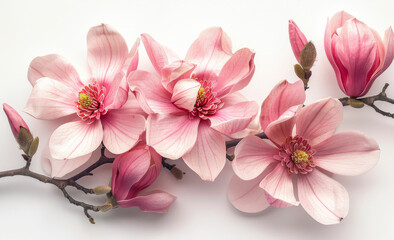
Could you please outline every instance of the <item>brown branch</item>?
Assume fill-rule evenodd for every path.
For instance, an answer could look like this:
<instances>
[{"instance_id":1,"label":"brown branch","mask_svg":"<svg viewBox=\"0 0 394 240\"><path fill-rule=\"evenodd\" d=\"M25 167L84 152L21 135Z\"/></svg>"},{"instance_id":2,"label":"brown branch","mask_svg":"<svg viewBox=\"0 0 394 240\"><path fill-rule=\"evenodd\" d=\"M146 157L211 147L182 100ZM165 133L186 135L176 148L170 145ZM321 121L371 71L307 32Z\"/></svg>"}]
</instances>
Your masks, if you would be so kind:
<instances>
[{"instance_id":1,"label":"brown branch","mask_svg":"<svg viewBox=\"0 0 394 240\"><path fill-rule=\"evenodd\" d=\"M383 110L376 106L375 103L377 101L387 102L393 104L394 104L394 99L387 97L386 90L390 84L386 83L379 94L373 96L361 98L354 98L348 97L340 98L339 100L342 104L344 106L348 106L350 105L354 107L362 107L364 104L369 106L373 108L376 112L384 116L394 118L394 113L391 113ZM356 105L360 103L363 105Z\"/></svg>"}]
</instances>

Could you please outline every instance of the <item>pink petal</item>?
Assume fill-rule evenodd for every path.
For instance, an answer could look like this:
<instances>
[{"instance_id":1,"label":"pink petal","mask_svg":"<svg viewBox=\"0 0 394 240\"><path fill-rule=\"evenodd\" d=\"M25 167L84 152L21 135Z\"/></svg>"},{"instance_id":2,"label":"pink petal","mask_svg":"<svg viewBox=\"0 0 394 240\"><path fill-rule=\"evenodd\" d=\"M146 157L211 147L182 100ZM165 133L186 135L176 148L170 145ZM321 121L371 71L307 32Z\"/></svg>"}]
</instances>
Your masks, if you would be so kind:
<instances>
[{"instance_id":1,"label":"pink petal","mask_svg":"<svg viewBox=\"0 0 394 240\"><path fill-rule=\"evenodd\" d=\"M205 121L200 124L198 131L198 136L196 142L194 146L190 151L183 156L185 163L205 181L214 181L223 168L225 164L226 160L226 149L225 140L223 136L218 132L210 128L208 123Z\"/></svg>"},{"instance_id":2,"label":"pink petal","mask_svg":"<svg viewBox=\"0 0 394 240\"><path fill-rule=\"evenodd\" d=\"M327 57L331 64L334 69L338 83L338 84L341 89L341 90L345 92L341 78L341 71L339 67L336 63L333 54L332 44L332 40L331 40L333 35L337 30L339 28L348 20L353 18L353 16L343 11L336 13L327 23L325 33L325 41L324 39L325 50Z\"/></svg>"},{"instance_id":3,"label":"pink petal","mask_svg":"<svg viewBox=\"0 0 394 240\"><path fill-rule=\"evenodd\" d=\"M289 207L294 206L293 204L285 202L285 201L280 200L273 197L265 191L264 190L266 198L269 205L277 208L285 208Z\"/></svg>"},{"instance_id":4,"label":"pink petal","mask_svg":"<svg viewBox=\"0 0 394 240\"><path fill-rule=\"evenodd\" d=\"M235 208L243 212L250 213L254 213L259 212L264 210L270 206L266 200L265 191L259 187L259 182L260 184L261 178L259 177L252 180L245 181L234 175L231 179L228 189L227 194L229 200Z\"/></svg>"},{"instance_id":5,"label":"pink petal","mask_svg":"<svg viewBox=\"0 0 394 240\"><path fill-rule=\"evenodd\" d=\"M308 42L305 36L293 20L289 20L289 24L288 28L289 32L289 38L292 49L295 57L297 57L296 58L298 62L300 58L300 54L303 49Z\"/></svg>"},{"instance_id":6,"label":"pink petal","mask_svg":"<svg viewBox=\"0 0 394 240\"><path fill-rule=\"evenodd\" d=\"M149 58L153 65L159 75L161 75L162 71L163 68L167 65L174 61L178 61L178 57L171 51L167 48L161 45L157 42L148 34L141 34L141 38L144 45Z\"/></svg>"},{"instance_id":7,"label":"pink petal","mask_svg":"<svg viewBox=\"0 0 394 240\"><path fill-rule=\"evenodd\" d=\"M171 100L175 106L176 105L179 108L184 109L188 111L192 111L196 102L198 94L201 84L197 81L193 79L182 79L184 80L179 80L175 85L173 89L173 94Z\"/></svg>"},{"instance_id":8,"label":"pink petal","mask_svg":"<svg viewBox=\"0 0 394 240\"><path fill-rule=\"evenodd\" d=\"M119 154L123 153L127 151L137 144L141 134L145 131L145 118L141 115L135 114L127 108L122 108L118 110L112 110L107 113L102 119L103 131L103 142L107 149L111 152L115 154Z\"/></svg>"},{"instance_id":9,"label":"pink petal","mask_svg":"<svg viewBox=\"0 0 394 240\"><path fill-rule=\"evenodd\" d=\"M175 106L171 101L171 95L162 85L159 78L155 75L151 73L144 71L138 70L131 73L128 77L128 82L131 90L135 92L137 100L140 104L142 109L149 114L156 113L165 114L178 112L182 111Z\"/></svg>"},{"instance_id":10,"label":"pink petal","mask_svg":"<svg viewBox=\"0 0 394 240\"><path fill-rule=\"evenodd\" d=\"M254 73L255 68L254 63L254 59L255 53L250 50L246 48L243 48L234 53L231 57L225 64L221 70L217 80L212 87L217 91L220 96L227 95L228 93L235 92L242 89L247 86L251 79Z\"/></svg>"},{"instance_id":11,"label":"pink petal","mask_svg":"<svg viewBox=\"0 0 394 240\"><path fill-rule=\"evenodd\" d=\"M338 34L338 38L336 38L335 46L335 50L341 63L347 71L346 79L342 79L347 94L351 96L360 96L364 90L370 78L369 72L374 71L373 67L375 62L377 50L377 46L374 35L366 25L356 19L351 19L353 20L345 22Z\"/></svg>"},{"instance_id":12,"label":"pink petal","mask_svg":"<svg viewBox=\"0 0 394 240\"><path fill-rule=\"evenodd\" d=\"M234 171L237 176L244 180L250 180L257 177L259 175L272 163L277 162L272 158L279 153L279 149L275 147L266 140L261 139L256 136L247 136L239 142L235 149L235 157L232 162L232 166Z\"/></svg>"},{"instance_id":13,"label":"pink petal","mask_svg":"<svg viewBox=\"0 0 394 240\"><path fill-rule=\"evenodd\" d=\"M103 131L101 123L99 120L97 120L91 124L87 124L86 122L82 121L78 121L66 123L62 125L55 130L50 138L50 143L49 141L51 156L57 159L70 159L79 157L85 155L94 151L100 145L103 138Z\"/></svg>"},{"instance_id":14,"label":"pink petal","mask_svg":"<svg viewBox=\"0 0 394 240\"><path fill-rule=\"evenodd\" d=\"M376 78L384 72L391 64L394 58L394 35L393 31L391 27L389 27L385 32L384 43L382 43L383 47L383 54L381 54L381 59L380 65L377 70L379 70L377 72L373 74L368 86L367 85L368 90ZM376 43L380 43L379 40L380 39L379 35L375 34L375 39L378 39ZM363 93L366 94L366 93L367 92Z\"/></svg>"},{"instance_id":15,"label":"pink petal","mask_svg":"<svg viewBox=\"0 0 394 240\"><path fill-rule=\"evenodd\" d=\"M300 111L296 118L296 133L304 138L309 140L309 144L313 146L327 139L333 135L336 129L342 121L343 113L343 108L341 103L336 99L331 98L327 98L318 101L303 108Z\"/></svg>"},{"instance_id":16,"label":"pink petal","mask_svg":"<svg viewBox=\"0 0 394 240\"><path fill-rule=\"evenodd\" d=\"M316 153L314 156L314 161L316 165L326 170L336 174L351 176L362 174L374 167L379 159L380 151L379 146L376 141L359 132L352 131L350 132L343 132L334 135L314 147Z\"/></svg>"},{"instance_id":17,"label":"pink petal","mask_svg":"<svg viewBox=\"0 0 394 240\"><path fill-rule=\"evenodd\" d=\"M151 157L150 152L146 146L138 146L131 150L116 157L112 166L112 175L111 184L112 192L118 202L125 199L131 198L130 194L130 190L132 190L134 185L138 183L146 174L150 167Z\"/></svg>"},{"instance_id":18,"label":"pink petal","mask_svg":"<svg viewBox=\"0 0 394 240\"><path fill-rule=\"evenodd\" d=\"M227 106L225 103L223 108L218 110L214 115L209 117L211 123L211 127L216 130L224 134L229 135L238 132L247 128L252 121L258 113L258 107L259 107L257 103L253 101L246 101L248 102L243 102Z\"/></svg>"},{"instance_id":19,"label":"pink petal","mask_svg":"<svg viewBox=\"0 0 394 240\"><path fill-rule=\"evenodd\" d=\"M88 51L87 60L91 73L93 79L106 88L107 93L104 104L107 106L111 105L116 99L115 97L117 93L119 86L121 80L125 74L122 70L128 55L128 48L124 39L118 32L107 25L104 24L91 28L88 33L87 40Z\"/></svg>"},{"instance_id":20,"label":"pink petal","mask_svg":"<svg viewBox=\"0 0 394 240\"><path fill-rule=\"evenodd\" d=\"M292 134L296 120L295 114L298 112L301 107L301 105L299 106L294 106L290 108L279 117L279 118L272 122L266 127L265 132L268 138L274 143L278 146L280 146L284 143L286 138L290 136L292 136Z\"/></svg>"},{"instance_id":21,"label":"pink petal","mask_svg":"<svg viewBox=\"0 0 394 240\"><path fill-rule=\"evenodd\" d=\"M273 88L268 96L264 101L261 108L260 123L263 130L265 131L266 127L272 122L276 120L287 110L291 107L297 105L304 104L305 98L304 83L300 80L292 84L284 80L278 84Z\"/></svg>"},{"instance_id":22,"label":"pink petal","mask_svg":"<svg viewBox=\"0 0 394 240\"><path fill-rule=\"evenodd\" d=\"M89 153L85 155L76 158L70 159L57 159L52 157L50 153L49 145L47 144L42 153L42 166L45 173L49 175L53 178L62 178L66 175L78 169L86 163L88 162L92 154L93 153Z\"/></svg>"},{"instance_id":23,"label":"pink petal","mask_svg":"<svg viewBox=\"0 0 394 240\"><path fill-rule=\"evenodd\" d=\"M200 119L199 118L189 119L188 114L178 115L164 115L154 114L148 116L146 135L148 145L153 147L158 153L164 157L172 159L177 159L183 156L186 152L190 151L196 142L199 123Z\"/></svg>"},{"instance_id":24,"label":"pink petal","mask_svg":"<svg viewBox=\"0 0 394 240\"><path fill-rule=\"evenodd\" d=\"M161 80L163 85L168 91L172 93L174 86L177 82L178 80L190 78L191 76L192 71L195 69L196 65L194 64L183 61L175 61L165 66L162 70L162 80Z\"/></svg>"},{"instance_id":25,"label":"pink petal","mask_svg":"<svg viewBox=\"0 0 394 240\"><path fill-rule=\"evenodd\" d=\"M24 111L29 114L36 118L48 120L55 119L66 116L71 114L76 113L77 109L76 101L78 100L78 93L69 88L65 85L59 81L47 78L42 78L37 81L32 91Z\"/></svg>"},{"instance_id":26,"label":"pink petal","mask_svg":"<svg viewBox=\"0 0 394 240\"><path fill-rule=\"evenodd\" d=\"M131 199L118 201L119 206L126 208L129 207L139 207L142 211L147 212L152 212L161 213L168 212L169 209L171 205L176 199L176 197L170 194L163 191L156 190L148 193L145 195L141 195Z\"/></svg>"},{"instance_id":27,"label":"pink petal","mask_svg":"<svg viewBox=\"0 0 394 240\"><path fill-rule=\"evenodd\" d=\"M36 57L30 64L28 71L28 78L31 84L35 87L36 81L40 78L47 77L59 81L76 92L80 91L83 86L78 74L74 67L64 58L59 55L53 54L44 56Z\"/></svg>"},{"instance_id":28,"label":"pink petal","mask_svg":"<svg viewBox=\"0 0 394 240\"><path fill-rule=\"evenodd\" d=\"M312 172L305 175L299 174L298 177L298 196L301 204L310 216L319 222L326 225L339 223L347 215L349 207L349 197L347 191L341 184L322 173L318 169L314 168Z\"/></svg>"},{"instance_id":29,"label":"pink petal","mask_svg":"<svg viewBox=\"0 0 394 240\"><path fill-rule=\"evenodd\" d=\"M292 175L288 173L288 170L286 166L283 166L279 163L277 163L275 169L266 176L261 182L259 186L265 190L269 195L276 199L278 199L292 205L299 205L295 198L293 185L292 180Z\"/></svg>"},{"instance_id":30,"label":"pink petal","mask_svg":"<svg viewBox=\"0 0 394 240\"><path fill-rule=\"evenodd\" d=\"M202 79L214 79L219 73L224 65L230 58L232 54L231 45L231 41L221 28L216 27L214 28L210 28L202 32L197 39L193 43L189 49L185 58L186 61L191 62L197 65L197 66L194 72L197 75Z\"/></svg>"},{"instance_id":31,"label":"pink petal","mask_svg":"<svg viewBox=\"0 0 394 240\"><path fill-rule=\"evenodd\" d=\"M18 137L19 132L21 127L22 127L30 131L28 126L26 123L16 110L7 104L5 103L3 103L3 109L6 115L9 122L10 127L13 134L15 138Z\"/></svg>"},{"instance_id":32,"label":"pink petal","mask_svg":"<svg viewBox=\"0 0 394 240\"><path fill-rule=\"evenodd\" d=\"M123 67L124 67L124 71L126 72L126 76L129 75L130 72L137 70L137 68L139 60L139 53L138 51L140 43L140 39L138 37L135 42L129 52Z\"/></svg>"}]
</instances>

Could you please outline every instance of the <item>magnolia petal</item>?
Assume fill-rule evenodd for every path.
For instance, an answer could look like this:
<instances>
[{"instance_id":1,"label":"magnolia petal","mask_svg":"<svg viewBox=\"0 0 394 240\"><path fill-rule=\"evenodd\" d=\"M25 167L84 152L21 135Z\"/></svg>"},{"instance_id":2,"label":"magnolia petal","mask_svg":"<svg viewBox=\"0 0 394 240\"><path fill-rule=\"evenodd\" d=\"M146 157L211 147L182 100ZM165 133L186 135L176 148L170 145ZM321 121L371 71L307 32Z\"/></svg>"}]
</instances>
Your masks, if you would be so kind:
<instances>
[{"instance_id":1,"label":"magnolia petal","mask_svg":"<svg viewBox=\"0 0 394 240\"><path fill-rule=\"evenodd\" d=\"M199 91L201 84L197 81L193 79L182 79L184 80L179 80L175 85L173 89L173 94L171 98L171 102L179 108L184 109L188 111L192 111L196 102Z\"/></svg>"},{"instance_id":2,"label":"magnolia petal","mask_svg":"<svg viewBox=\"0 0 394 240\"><path fill-rule=\"evenodd\" d=\"M228 93L235 92L242 89L247 86L251 79L254 73L255 66L254 65L254 59L255 53L247 48L243 48L234 53L231 57L225 64L221 70L217 80L213 85L213 89L217 90L219 96L227 95Z\"/></svg>"},{"instance_id":3,"label":"magnolia petal","mask_svg":"<svg viewBox=\"0 0 394 240\"><path fill-rule=\"evenodd\" d=\"M295 199L294 191L291 174L288 173L287 167L283 166L279 163L277 163L275 169L270 172L261 182L259 186L265 190L269 195L276 199L283 201L289 204L296 205L300 204Z\"/></svg>"},{"instance_id":4,"label":"magnolia petal","mask_svg":"<svg viewBox=\"0 0 394 240\"><path fill-rule=\"evenodd\" d=\"M76 113L77 109L76 101L78 98L77 92L75 92L70 88L63 84L62 82L47 78L40 78L36 83L31 93L28 101L24 111L29 114L36 118L41 119L48 120L55 119L66 116L71 114Z\"/></svg>"},{"instance_id":5,"label":"magnolia petal","mask_svg":"<svg viewBox=\"0 0 394 240\"><path fill-rule=\"evenodd\" d=\"M277 208L285 208L289 207L294 206L293 204L285 202L285 201L280 200L273 197L265 191L264 190L266 198L269 205Z\"/></svg>"},{"instance_id":6,"label":"magnolia petal","mask_svg":"<svg viewBox=\"0 0 394 240\"><path fill-rule=\"evenodd\" d=\"M213 27L215 28L210 28L202 32L199 36L193 43L189 49L185 58L186 61L196 64L197 66L194 72L197 75L202 79L214 79L219 73L224 65L230 58L232 54L231 45L231 41L222 29L217 27Z\"/></svg>"},{"instance_id":7,"label":"magnolia petal","mask_svg":"<svg viewBox=\"0 0 394 240\"><path fill-rule=\"evenodd\" d=\"M288 109L293 106L299 105L304 103L306 97L304 89L304 83L300 80L292 84L284 80L278 84L273 88L268 96L264 101L261 108L260 123L264 132L268 125L272 122L276 120Z\"/></svg>"},{"instance_id":8,"label":"magnolia petal","mask_svg":"<svg viewBox=\"0 0 394 240\"><path fill-rule=\"evenodd\" d=\"M324 46L327 57L331 64L334 69L339 87L340 87L343 92L346 92L343 85L342 81L341 72L338 65L337 65L333 54L332 41L332 37L333 35L337 30L339 28L348 20L353 18L353 16L343 11L336 13L332 18L328 20L326 27L325 34Z\"/></svg>"},{"instance_id":9,"label":"magnolia petal","mask_svg":"<svg viewBox=\"0 0 394 240\"><path fill-rule=\"evenodd\" d=\"M243 212L250 213L254 213L259 212L264 210L270 206L266 199L265 191L261 188L259 186L261 179L260 177L247 181L241 179L235 175L231 179L228 189L227 194L229 200L234 207L239 210Z\"/></svg>"},{"instance_id":10,"label":"magnolia petal","mask_svg":"<svg viewBox=\"0 0 394 240\"><path fill-rule=\"evenodd\" d=\"M87 60L91 73L93 79L106 88L107 94L105 100L106 107L116 100L115 97L117 91L121 80L124 74L122 70L128 55L128 48L126 43L122 36L115 30L109 26L102 23L101 25L91 28L88 33L87 38L87 45L88 49Z\"/></svg>"},{"instance_id":11,"label":"magnolia petal","mask_svg":"<svg viewBox=\"0 0 394 240\"><path fill-rule=\"evenodd\" d=\"M278 149L270 144L269 141L263 140L256 136L247 136L239 142L235 149L234 155L235 157L232 162L232 166L235 173L238 177L244 180L250 180L257 177L259 175L272 163L276 161L272 158L279 153Z\"/></svg>"},{"instance_id":12,"label":"magnolia petal","mask_svg":"<svg viewBox=\"0 0 394 240\"><path fill-rule=\"evenodd\" d=\"M129 52L124 64L123 68L126 73L126 76L128 76L130 72L137 70L138 65L139 61L139 51L138 51L140 43L140 39L138 37L135 42Z\"/></svg>"},{"instance_id":13,"label":"magnolia petal","mask_svg":"<svg viewBox=\"0 0 394 240\"><path fill-rule=\"evenodd\" d=\"M187 152L191 150L195 143L197 138L198 127L200 122L200 118L189 119L189 114L179 115L169 115L153 114L148 116L146 135L148 145L153 147L158 153L164 157L172 159L177 159L183 156Z\"/></svg>"},{"instance_id":14,"label":"magnolia petal","mask_svg":"<svg viewBox=\"0 0 394 240\"><path fill-rule=\"evenodd\" d=\"M130 191L136 183L137 184L145 175L150 167L151 157L150 152L146 146L141 145L129 151L117 156L114 161L112 167L112 175L111 184L112 192L115 198L118 202L127 198L130 198Z\"/></svg>"},{"instance_id":15,"label":"magnolia petal","mask_svg":"<svg viewBox=\"0 0 394 240\"><path fill-rule=\"evenodd\" d=\"M162 71L163 68L167 65L174 61L178 60L178 57L171 51L167 48L161 45L156 41L148 34L144 33L146 34L141 34L141 38L144 45L147 53L151 62L154 67L159 75L161 75Z\"/></svg>"},{"instance_id":16,"label":"magnolia petal","mask_svg":"<svg viewBox=\"0 0 394 240\"><path fill-rule=\"evenodd\" d=\"M176 199L176 197L166 192L157 190L147 193L145 194L147 195L141 195L131 199L127 200L125 200L117 201L119 205L120 206L124 208L133 207L137 207L141 209L142 211L147 212L152 212L161 213L168 212L169 209L171 205Z\"/></svg>"},{"instance_id":17,"label":"magnolia petal","mask_svg":"<svg viewBox=\"0 0 394 240\"><path fill-rule=\"evenodd\" d=\"M376 141L359 132L350 131L348 132L342 132L334 135L314 147L316 153L314 156L314 161L316 165L330 172L337 174L349 176L353 176L365 173L376 165L379 159L380 153L380 148Z\"/></svg>"},{"instance_id":18,"label":"magnolia petal","mask_svg":"<svg viewBox=\"0 0 394 240\"><path fill-rule=\"evenodd\" d=\"M290 136L292 136L293 129L296 122L296 118L295 116L301 107L301 105L299 106L295 106L291 107L280 116L279 118L272 122L266 127L265 132L268 138L274 143L278 146L280 146L284 143L286 138Z\"/></svg>"},{"instance_id":19,"label":"magnolia petal","mask_svg":"<svg viewBox=\"0 0 394 240\"><path fill-rule=\"evenodd\" d=\"M51 156L49 148L49 147L48 143L44 148L43 152L42 153L42 167L45 173L53 178L62 178L66 175L76 170L82 166L87 162L88 162L92 154L93 153L89 153L85 155L76 158L70 159L56 159Z\"/></svg>"},{"instance_id":20,"label":"magnolia petal","mask_svg":"<svg viewBox=\"0 0 394 240\"><path fill-rule=\"evenodd\" d=\"M141 115L135 114L126 108L123 108L118 110L113 110L109 112L102 118L103 132L103 142L106 148L111 152L115 154L119 154L123 153L127 151L137 144L141 134L145 131L145 118Z\"/></svg>"},{"instance_id":21,"label":"magnolia petal","mask_svg":"<svg viewBox=\"0 0 394 240\"><path fill-rule=\"evenodd\" d=\"M289 20L288 30L289 32L289 38L292 49L295 57L296 57L297 61L300 61L300 56L301 52L305 46L308 42L305 36L293 20Z\"/></svg>"},{"instance_id":22,"label":"magnolia petal","mask_svg":"<svg viewBox=\"0 0 394 240\"><path fill-rule=\"evenodd\" d=\"M3 109L6 115L12 132L15 138L17 138L19 134L20 128L22 127L30 131L29 127L28 126L24 120L16 110L6 103L3 103Z\"/></svg>"},{"instance_id":23,"label":"magnolia petal","mask_svg":"<svg viewBox=\"0 0 394 240\"><path fill-rule=\"evenodd\" d=\"M304 139L309 140L309 144L313 146L327 139L333 135L336 129L342 121L343 113L343 107L341 103L336 99L331 98L327 98L318 101L305 107L301 109L296 118L296 133Z\"/></svg>"},{"instance_id":24,"label":"magnolia petal","mask_svg":"<svg viewBox=\"0 0 394 240\"><path fill-rule=\"evenodd\" d=\"M156 113L165 114L178 112L182 111L175 106L171 101L171 95L162 85L159 78L155 75L151 73L144 71L138 70L131 73L128 77L128 82L131 90L135 92L136 97L142 108L146 113L151 114Z\"/></svg>"},{"instance_id":25,"label":"magnolia petal","mask_svg":"<svg viewBox=\"0 0 394 240\"><path fill-rule=\"evenodd\" d=\"M187 153L183 157L185 163L205 181L214 181L219 174L223 168L226 162L226 149L225 140L223 136L218 132L210 128L208 123L202 122L199 127L197 139L195 144L193 148Z\"/></svg>"},{"instance_id":26,"label":"magnolia petal","mask_svg":"<svg viewBox=\"0 0 394 240\"><path fill-rule=\"evenodd\" d=\"M297 183L298 185L298 196L301 204L308 214L317 221L326 225L339 223L347 215L349 208L349 197L347 191L341 184L317 170L316 167L313 171L305 175L299 174Z\"/></svg>"},{"instance_id":27,"label":"magnolia petal","mask_svg":"<svg viewBox=\"0 0 394 240\"><path fill-rule=\"evenodd\" d=\"M79 120L80 121L69 122L62 125L55 130L50 138L49 142L51 155L55 158L60 159L70 159L79 157L87 154L92 152L99 147L103 138L103 131L101 122L98 120L90 124Z\"/></svg>"},{"instance_id":28,"label":"magnolia petal","mask_svg":"<svg viewBox=\"0 0 394 240\"><path fill-rule=\"evenodd\" d=\"M224 134L229 135L240 131L245 129L250 124L257 114L259 105L254 101L246 101L248 102L243 102L228 106L225 104L223 108L218 110L214 115L209 117L211 123L211 127L216 130Z\"/></svg>"},{"instance_id":29,"label":"magnolia petal","mask_svg":"<svg viewBox=\"0 0 394 240\"><path fill-rule=\"evenodd\" d=\"M55 54L48 55L37 57L31 61L28 71L28 78L33 87L35 85L38 79L45 77L53 79L59 81L76 92L80 91L83 85L76 70L66 59L59 55Z\"/></svg>"},{"instance_id":30,"label":"magnolia petal","mask_svg":"<svg viewBox=\"0 0 394 240\"><path fill-rule=\"evenodd\" d=\"M174 87L178 80L191 78L191 72L195 69L196 65L194 64L183 61L175 61L165 66L162 70L162 80L161 80L163 85L168 91L172 93Z\"/></svg>"}]
</instances>

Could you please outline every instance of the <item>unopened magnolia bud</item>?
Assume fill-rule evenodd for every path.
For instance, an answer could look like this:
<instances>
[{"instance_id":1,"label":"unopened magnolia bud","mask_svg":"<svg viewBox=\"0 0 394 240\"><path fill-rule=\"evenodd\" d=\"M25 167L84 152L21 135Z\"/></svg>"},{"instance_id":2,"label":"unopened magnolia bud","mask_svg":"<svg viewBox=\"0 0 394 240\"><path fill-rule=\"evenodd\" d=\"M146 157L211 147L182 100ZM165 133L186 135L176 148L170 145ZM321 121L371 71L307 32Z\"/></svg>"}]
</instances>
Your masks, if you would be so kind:
<instances>
[{"instance_id":1,"label":"unopened magnolia bud","mask_svg":"<svg viewBox=\"0 0 394 240\"><path fill-rule=\"evenodd\" d=\"M294 66L294 70L296 74L300 79L304 81L306 80L305 77L305 72L303 68L298 64L297 64L295 65Z\"/></svg>"},{"instance_id":2,"label":"unopened magnolia bud","mask_svg":"<svg viewBox=\"0 0 394 240\"><path fill-rule=\"evenodd\" d=\"M91 224L95 224L95 222L93 218L91 217L89 217L88 220L89 220Z\"/></svg>"},{"instance_id":3,"label":"unopened magnolia bud","mask_svg":"<svg viewBox=\"0 0 394 240\"><path fill-rule=\"evenodd\" d=\"M354 108L360 108L364 107L364 102L358 100L353 98L350 98L348 101L349 105L353 107Z\"/></svg>"},{"instance_id":4,"label":"unopened magnolia bud","mask_svg":"<svg viewBox=\"0 0 394 240\"><path fill-rule=\"evenodd\" d=\"M96 195L100 195L109 193L111 191L111 187L107 186L98 186L94 188L93 191Z\"/></svg>"},{"instance_id":5,"label":"unopened magnolia bud","mask_svg":"<svg viewBox=\"0 0 394 240\"><path fill-rule=\"evenodd\" d=\"M38 148L39 144L39 138L37 137L35 138L34 138L31 144L28 152L28 156L33 157L33 156L36 152Z\"/></svg>"},{"instance_id":6,"label":"unopened magnolia bud","mask_svg":"<svg viewBox=\"0 0 394 240\"><path fill-rule=\"evenodd\" d=\"M303 68L307 71L309 71L313 65L315 61L317 53L316 54L316 49L313 43L312 42L308 42L305 46L301 52L300 57L300 63Z\"/></svg>"},{"instance_id":7,"label":"unopened magnolia bud","mask_svg":"<svg viewBox=\"0 0 394 240\"><path fill-rule=\"evenodd\" d=\"M175 167L172 167L170 171L176 179L180 180L184 177L183 176L185 173L178 168L174 166Z\"/></svg>"},{"instance_id":8,"label":"unopened magnolia bud","mask_svg":"<svg viewBox=\"0 0 394 240\"><path fill-rule=\"evenodd\" d=\"M17 142L22 150L28 155L31 144L33 140L33 137L29 130L21 126L18 134L16 138Z\"/></svg>"},{"instance_id":9,"label":"unopened magnolia bud","mask_svg":"<svg viewBox=\"0 0 394 240\"><path fill-rule=\"evenodd\" d=\"M102 212L106 212L112 209L113 208L112 204L108 203L105 203L105 204L99 207L99 210Z\"/></svg>"}]
</instances>

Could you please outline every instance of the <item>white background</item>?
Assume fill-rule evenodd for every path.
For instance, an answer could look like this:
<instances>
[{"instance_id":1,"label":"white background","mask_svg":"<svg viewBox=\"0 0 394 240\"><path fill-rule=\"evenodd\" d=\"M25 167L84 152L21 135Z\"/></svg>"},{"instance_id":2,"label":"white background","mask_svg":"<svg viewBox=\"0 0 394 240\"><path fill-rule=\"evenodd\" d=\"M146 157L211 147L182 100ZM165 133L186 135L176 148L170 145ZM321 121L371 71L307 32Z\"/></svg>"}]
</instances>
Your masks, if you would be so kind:
<instances>
[{"instance_id":1,"label":"white background","mask_svg":"<svg viewBox=\"0 0 394 240\"><path fill-rule=\"evenodd\" d=\"M294 19L310 41L314 41L318 54L307 96L308 103L327 96L342 97L342 93L337 86L334 73L325 55L323 41L325 26L328 17L341 10L347 11L377 30L381 35L394 22L393 1L354 1L234 1L97 1L10 1L0 0L0 103L6 102L21 112L26 104L31 88L26 76L29 63L34 57L51 53L58 53L69 59L84 77L86 66L86 35L90 27L103 23L109 23L122 34L130 47L141 32L147 32L163 44L171 48L182 57L200 32L209 26L222 26L233 41L233 51L246 46L256 51L256 72L249 86L242 91L246 96L261 103L275 84L284 78L294 82L296 78L292 66L296 63L288 39L288 19ZM176 181L166 170L161 173L156 186L179 197L168 213L163 215L142 212L137 209L118 209L105 213L92 213L97 225L90 224L80 208L69 204L58 189L53 186L20 176L0 179L0 239L260 239L394 239L394 185L394 120L377 114L371 108L353 109L347 107L344 112L344 120L338 131L354 129L364 132L377 140L382 148L380 163L371 171L359 177L334 177L348 189L350 197L350 212L341 224L326 227L316 222L300 207L281 209L271 208L260 214L244 214L233 208L226 198L227 185L233 173L229 163L214 183L203 182L180 161L177 165L187 173L182 181ZM5 115L0 113L0 171L21 167L23 163L8 125ZM35 135L39 136L42 144L32 164L32 169L41 173L40 154L51 133L62 121L41 121L22 114ZM370 94L377 94L385 82L392 83L388 95L394 97L394 66L391 66L373 85ZM92 178L101 184L107 183L110 176L110 167L106 166L95 172L97 176L84 179L84 183L93 186ZM141 66L149 66L145 51L141 45ZM101 203L104 199L97 196L93 203ZM394 106L382 104L386 108L394 111Z\"/></svg>"}]
</instances>

